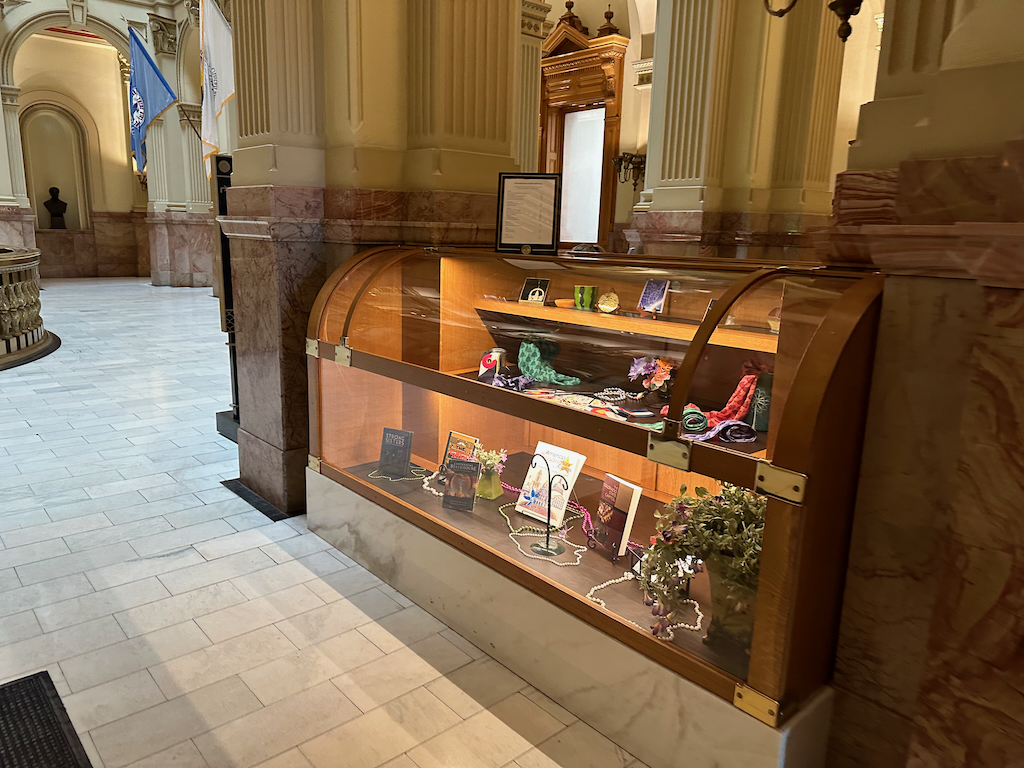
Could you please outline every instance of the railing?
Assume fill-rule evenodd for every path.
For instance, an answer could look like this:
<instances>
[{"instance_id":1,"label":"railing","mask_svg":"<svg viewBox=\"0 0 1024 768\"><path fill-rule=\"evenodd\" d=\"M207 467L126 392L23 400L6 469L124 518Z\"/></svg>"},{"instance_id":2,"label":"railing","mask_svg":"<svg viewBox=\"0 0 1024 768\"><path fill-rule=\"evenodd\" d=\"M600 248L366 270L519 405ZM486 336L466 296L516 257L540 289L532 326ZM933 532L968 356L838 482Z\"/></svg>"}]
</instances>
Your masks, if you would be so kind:
<instances>
[{"instance_id":1,"label":"railing","mask_svg":"<svg viewBox=\"0 0 1024 768\"><path fill-rule=\"evenodd\" d=\"M38 269L40 253L37 249L2 247L0 251L0 362L7 356L24 352L47 341L47 336L40 313L41 306Z\"/></svg>"}]
</instances>

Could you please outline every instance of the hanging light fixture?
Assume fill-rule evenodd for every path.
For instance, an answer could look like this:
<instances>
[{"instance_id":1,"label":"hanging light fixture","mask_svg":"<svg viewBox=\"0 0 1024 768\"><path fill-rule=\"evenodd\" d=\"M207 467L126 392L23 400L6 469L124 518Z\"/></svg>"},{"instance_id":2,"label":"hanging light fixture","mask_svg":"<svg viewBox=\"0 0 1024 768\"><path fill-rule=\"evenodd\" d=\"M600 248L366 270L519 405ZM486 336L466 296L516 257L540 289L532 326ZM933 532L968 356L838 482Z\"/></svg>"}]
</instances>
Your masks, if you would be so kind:
<instances>
[{"instance_id":1,"label":"hanging light fixture","mask_svg":"<svg viewBox=\"0 0 1024 768\"><path fill-rule=\"evenodd\" d=\"M834 0L827 6L840 18L840 24L836 32L845 44L853 29L848 21L851 17L858 14L861 8L862 0ZM772 7L771 0L764 0L765 8L770 15L781 18L794 8L798 0L793 0L784 8L777 10Z\"/></svg>"}]
</instances>

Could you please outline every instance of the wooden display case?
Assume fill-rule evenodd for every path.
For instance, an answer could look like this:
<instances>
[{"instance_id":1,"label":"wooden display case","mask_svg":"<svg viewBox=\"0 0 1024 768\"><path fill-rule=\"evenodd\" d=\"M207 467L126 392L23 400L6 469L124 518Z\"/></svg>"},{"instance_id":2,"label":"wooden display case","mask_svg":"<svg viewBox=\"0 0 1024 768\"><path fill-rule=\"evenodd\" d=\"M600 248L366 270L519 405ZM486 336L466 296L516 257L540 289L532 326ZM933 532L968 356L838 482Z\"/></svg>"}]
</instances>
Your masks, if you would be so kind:
<instances>
[{"instance_id":1,"label":"wooden display case","mask_svg":"<svg viewBox=\"0 0 1024 768\"><path fill-rule=\"evenodd\" d=\"M381 248L358 253L331 276L315 303L308 327L311 468L376 503L656 661L772 725L782 722L831 676L882 282L871 272L812 266L570 253L551 258L466 250ZM447 509L416 480L394 481L376 475L382 430L387 427L413 431L413 462L426 473L437 469L450 429L478 437L488 449L505 447L511 456L502 480L518 488L539 440L587 455L575 500L593 513L605 472L613 472L645 489L630 539L645 543L654 531L654 512L684 485L717 490L724 481L768 496L752 642L747 649L704 644L700 633L679 631L671 642L650 634L651 612L633 581L603 589L604 608L586 596L594 586L623 575L625 563L588 549L571 568L528 556L509 534L511 527L534 522L509 511L514 492L494 502L479 500L472 513ZM524 342L557 343L554 369L582 380L565 392L591 395L607 387L640 390L626 375L632 359L646 355L670 359L677 364L670 398L645 397L650 417L629 417L568 407L555 399L542 399L477 381L479 358L492 347L504 347L511 362ZM697 441L679 431L683 407L692 402L705 410L721 409L735 389L745 367L773 371L770 416L754 442ZM592 285L619 295L619 314L551 306L552 299L572 297L574 285ZM669 279L669 301L657 318L635 312L645 282ZM526 278L550 279L546 305L518 302ZM708 620L713 616L707 577L702 574L691 580L691 593ZM568 527L567 544L587 545L579 524Z\"/></svg>"}]
</instances>

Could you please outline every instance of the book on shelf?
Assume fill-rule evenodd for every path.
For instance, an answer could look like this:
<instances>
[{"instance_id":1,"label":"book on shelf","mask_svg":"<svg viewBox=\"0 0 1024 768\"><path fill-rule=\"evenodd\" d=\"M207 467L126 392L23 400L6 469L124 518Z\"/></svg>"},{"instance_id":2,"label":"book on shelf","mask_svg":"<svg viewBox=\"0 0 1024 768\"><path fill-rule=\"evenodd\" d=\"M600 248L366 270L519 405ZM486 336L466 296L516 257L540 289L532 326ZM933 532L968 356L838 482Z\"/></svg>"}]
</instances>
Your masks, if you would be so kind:
<instances>
[{"instance_id":1,"label":"book on shelf","mask_svg":"<svg viewBox=\"0 0 1024 768\"><path fill-rule=\"evenodd\" d=\"M557 527L561 525L574 485L580 474L586 459L584 455L539 441L521 490L515 509L519 513L543 522L548 520L548 494L549 484L548 466L552 479L559 475L565 479L565 484L556 479L550 484L551 492L551 525ZM547 462L537 459L541 455Z\"/></svg>"},{"instance_id":2,"label":"book on shelf","mask_svg":"<svg viewBox=\"0 0 1024 768\"><path fill-rule=\"evenodd\" d=\"M659 314L665 311L665 305L669 287L669 280L663 279L648 279L645 284L644 288L638 303L638 309L643 313Z\"/></svg>"},{"instance_id":3,"label":"book on shelf","mask_svg":"<svg viewBox=\"0 0 1024 768\"><path fill-rule=\"evenodd\" d=\"M384 428L383 431L378 473L396 479L409 476L412 450L413 432L409 431L389 428Z\"/></svg>"},{"instance_id":4,"label":"book on shelf","mask_svg":"<svg viewBox=\"0 0 1024 768\"><path fill-rule=\"evenodd\" d=\"M478 443L477 438L454 431L450 431L448 437L442 463L445 466L449 465L452 460L473 460Z\"/></svg>"},{"instance_id":5,"label":"book on shelf","mask_svg":"<svg viewBox=\"0 0 1024 768\"><path fill-rule=\"evenodd\" d=\"M642 492L642 488L606 472L598 505L597 512L593 519L593 537L597 544L612 555L613 559L623 556L627 550L629 537Z\"/></svg>"},{"instance_id":6,"label":"book on shelf","mask_svg":"<svg viewBox=\"0 0 1024 768\"><path fill-rule=\"evenodd\" d=\"M442 506L446 508L464 511L471 511L474 507L481 466L480 462L458 459L453 459L448 465L448 474Z\"/></svg>"}]
</instances>

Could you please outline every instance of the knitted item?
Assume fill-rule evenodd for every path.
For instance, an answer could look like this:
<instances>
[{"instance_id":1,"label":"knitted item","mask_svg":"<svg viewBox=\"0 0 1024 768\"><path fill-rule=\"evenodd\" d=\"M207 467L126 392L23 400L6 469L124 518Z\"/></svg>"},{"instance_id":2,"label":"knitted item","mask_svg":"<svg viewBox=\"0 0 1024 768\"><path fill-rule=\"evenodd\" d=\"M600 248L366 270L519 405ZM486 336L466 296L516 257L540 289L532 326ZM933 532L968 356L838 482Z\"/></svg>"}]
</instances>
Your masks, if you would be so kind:
<instances>
[{"instance_id":1,"label":"knitted item","mask_svg":"<svg viewBox=\"0 0 1024 768\"><path fill-rule=\"evenodd\" d=\"M557 384L563 386L574 386L580 384L580 378L568 376L556 372L549 362L544 360L537 345L531 341L524 341L520 347L518 359L518 366L523 375L527 376L537 382ZM557 345L552 345L557 351Z\"/></svg>"}]
</instances>

